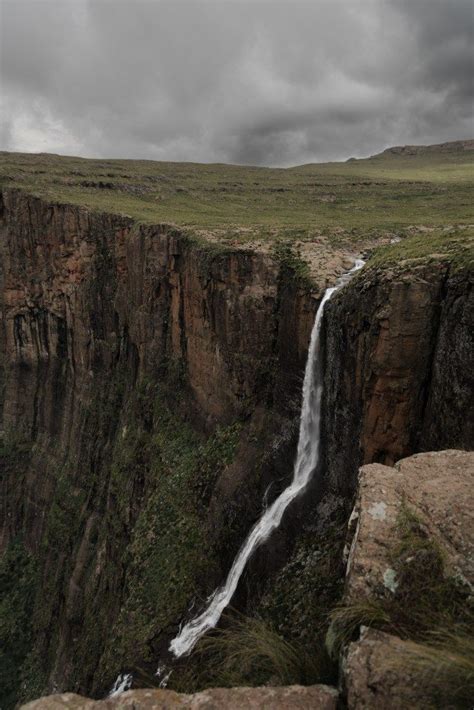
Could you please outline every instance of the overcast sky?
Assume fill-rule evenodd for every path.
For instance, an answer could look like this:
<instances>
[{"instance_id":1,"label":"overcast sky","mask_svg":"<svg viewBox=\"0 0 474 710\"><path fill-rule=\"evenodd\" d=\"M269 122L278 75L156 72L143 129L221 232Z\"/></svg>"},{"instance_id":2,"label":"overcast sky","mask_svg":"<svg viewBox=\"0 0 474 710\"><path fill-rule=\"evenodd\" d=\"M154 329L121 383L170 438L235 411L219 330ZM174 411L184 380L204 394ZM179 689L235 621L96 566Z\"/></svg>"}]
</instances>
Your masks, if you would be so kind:
<instances>
[{"instance_id":1,"label":"overcast sky","mask_svg":"<svg viewBox=\"0 0 474 710\"><path fill-rule=\"evenodd\" d=\"M62 153L93 157L118 157L282 165L369 155L395 144L439 142L473 136L473 1L467 0L1 0L1 150Z\"/></svg>"}]
</instances>

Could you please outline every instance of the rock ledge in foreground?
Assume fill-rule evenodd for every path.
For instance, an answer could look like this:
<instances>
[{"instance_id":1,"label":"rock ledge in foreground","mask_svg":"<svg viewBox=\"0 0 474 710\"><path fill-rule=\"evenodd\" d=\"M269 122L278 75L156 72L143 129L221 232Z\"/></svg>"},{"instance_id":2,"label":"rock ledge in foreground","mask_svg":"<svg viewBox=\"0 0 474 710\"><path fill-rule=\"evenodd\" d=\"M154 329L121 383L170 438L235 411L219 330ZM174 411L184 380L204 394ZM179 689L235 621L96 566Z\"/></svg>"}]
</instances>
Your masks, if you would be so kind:
<instances>
[{"instance_id":1,"label":"rock ledge in foreground","mask_svg":"<svg viewBox=\"0 0 474 710\"><path fill-rule=\"evenodd\" d=\"M240 710L244 709L249 710L336 710L338 695L337 689L323 685L318 685L305 687L296 685L284 687L236 688L218 688L208 689L192 695L179 694L173 691L158 689L144 689L128 691L115 698L102 700L91 700L72 693L67 693L48 696L23 705L21 710L171 710L185 708L192 710Z\"/></svg>"}]
</instances>

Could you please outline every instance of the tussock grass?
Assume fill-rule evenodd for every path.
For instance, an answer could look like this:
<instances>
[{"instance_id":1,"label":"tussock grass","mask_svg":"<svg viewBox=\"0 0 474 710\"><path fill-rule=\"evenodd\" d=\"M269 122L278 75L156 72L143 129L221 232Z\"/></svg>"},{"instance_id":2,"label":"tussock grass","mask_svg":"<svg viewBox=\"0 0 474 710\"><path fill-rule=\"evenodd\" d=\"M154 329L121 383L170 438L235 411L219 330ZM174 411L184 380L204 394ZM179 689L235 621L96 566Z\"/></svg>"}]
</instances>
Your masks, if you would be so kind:
<instances>
[{"instance_id":1,"label":"tussock grass","mask_svg":"<svg viewBox=\"0 0 474 710\"><path fill-rule=\"evenodd\" d=\"M428 698L433 701L435 707L441 707L472 708L472 702L474 695L474 637L465 629L457 632L442 630L432 634L427 644L417 644L410 642L406 647L406 656L400 658L395 670L408 671L417 676L425 689Z\"/></svg>"},{"instance_id":2,"label":"tussock grass","mask_svg":"<svg viewBox=\"0 0 474 710\"><path fill-rule=\"evenodd\" d=\"M430 536L424 522L404 503L398 519L398 540L391 552L390 559L396 571L398 585L395 595L384 589L376 590L373 598L338 606L331 614L331 623L326 636L326 645L332 658L337 658L342 648L352 639L356 638L360 626L372 627L395 635L406 641L405 652L396 659L394 669L401 674L405 673L417 678L425 690L429 707L471 707L474 694L474 612L472 595L466 586L446 574L444 553Z\"/></svg>"},{"instance_id":3,"label":"tussock grass","mask_svg":"<svg viewBox=\"0 0 474 710\"><path fill-rule=\"evenodd\" d=\"M174 689L189 692L208 686L231 687L235 686L284 685L298 684L307 685L334 680L334 669L321 642L311 648L306 645L283 638L267 621L261 618L239 615L226 618L224 626L201 640L194 654L193 663L171 678L171 685Z\"/></svg>"},{"instance_id":4,"label":"tussock grass","mask_svg":"<svg viewBox=\"0 0 474 710\"><path fill-rule=\"evenodd\" d=\"M390 625L391 621L389 613L379 601L369 599L353 604L336 607L331 614L331 623L327 631L326 638L326 647L331 658L336 659L344 645L348 643L354 636L356 631L362 626L384 628Z\"/></svg>"},{"instance_id":5,"label":"tussock grass","mask_svg":"<svg viewBox=\"0 0 474 710\"><path fill-rule=\"evenodd\" d=\"M340 649L354 636L361 625L377 628L405 639L424 642L442 629L444 634L456 633L459 626L471 629L474 636L474 614L473 599L467 586L446 574L444 554L440 547L430 536L422 520L404 503L398 518L398 539L390 553L390 561L396 571L397 587L395 595L384 588L376 589L372 598L337 606L331 614L331 621L326 640L331 655L337 655Z\"/></svg>"}]
</instances>

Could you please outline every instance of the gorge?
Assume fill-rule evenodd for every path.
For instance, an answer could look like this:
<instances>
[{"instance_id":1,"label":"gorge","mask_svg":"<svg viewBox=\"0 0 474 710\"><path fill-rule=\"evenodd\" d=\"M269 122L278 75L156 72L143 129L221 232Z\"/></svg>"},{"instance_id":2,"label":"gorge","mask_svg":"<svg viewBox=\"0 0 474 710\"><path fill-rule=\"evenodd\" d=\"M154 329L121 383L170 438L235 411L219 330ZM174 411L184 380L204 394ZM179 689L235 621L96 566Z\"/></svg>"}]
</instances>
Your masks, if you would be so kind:
<instances>
[{"instance_id":1,"label":"gorge","mask_svg":"<svg viewBox=\"0 0 474 710\"><path fill-rule=\"evenodd\" d=\"M349 281L353 273L361 268L365 262L359 259L351 270L340 278L334 287L330 287L325 291L317 311L311 335L303 383L303 397L299 429L299 437L292 481L265 511L249 534L233 563L225 584L210 597L208 606L202 614L188 623L171 642L170 650L178 657L189 652L204 633L216 626L223 611L231 601L244 568L253 553L271 534L280 524L287 507L297 496L303 493L319 463L323 372L321 356L320 336L325 304L339 288Z\"/></svg>"},{"instance_id":2,"label":"gorge","mask_svg":"<svg viewBox=\"0 0 474 710\"><path fill-rule=\"evenodd\" d=\"M11 603L4 611L8 660L1 673L9 706L52 692L72 691L103 698L119 673L132 673L137 687L153 685L157 661L171 646L178 656L189 651L197 638L177 626L215 590L212 619L197 616L198 631L214 626L231 596L238 612L265 619L284 638L315 651L324 643L330 610L341 602L344 590L343 548L357 485L358 467L364 464L391 466L414 453L473 448L473 231L466 210L453 227L452 214L436 225L385 224L374 230L307 226L295 237L287 225L280 236L234 231L227 236L204 225L194 228L137 218L135 196L123 211L124 189L117 190L120 209L86 202L116 198L113 188L79 186L85 166L35 162L6 159L7 178L2 181L0 241L0 368L2 529L2 578L9 586ZM178 662L169 686L188 693L215 683L212 677L191 681L201 650ZM342 289L334 286L360 252L368 262ZM365 190L364 178L351 176L333 191ZM131 176L133 167L110 163L94 169ZM337 684L337 668L332 667L320 681ZM41 188L42 169L58 181ZM330 179L301 173L304 184ZM127 186L132 178L114 176L110 182ZM303 412L299 403L305 367ZM296 497L281 523L285 503ZM317 463L318 475L305 485Z\"/></svg>"}]
</instances>

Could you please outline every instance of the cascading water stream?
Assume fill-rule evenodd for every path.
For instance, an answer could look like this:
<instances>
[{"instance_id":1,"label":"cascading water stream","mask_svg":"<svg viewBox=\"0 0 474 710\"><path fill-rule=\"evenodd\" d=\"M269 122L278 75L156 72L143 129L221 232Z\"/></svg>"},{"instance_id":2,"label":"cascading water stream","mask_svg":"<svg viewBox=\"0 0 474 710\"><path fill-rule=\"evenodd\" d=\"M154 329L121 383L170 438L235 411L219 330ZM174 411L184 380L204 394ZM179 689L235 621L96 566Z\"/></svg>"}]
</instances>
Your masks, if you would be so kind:
<instances>
[{"instance_id":1,"label":"cascading water stream","mask_svg":"<svg viewBox=\"0 0 474 710\"><path fill-rule=\"evenodd\" d=\"M169 649L178 658L190 652L201 636L217 625L222 613L232 599L243 571L249 559L257 548L263 543L280 524L284 513L288 506L306 487L318 464L320 447L320 427L323 374L320 358L320 333L324 307L333 294L349 281L354 272L362 268L365 262L359 258L352 269L341 277L334 286L326 290L315 317L305 371L303 387L303 396L297 453L292 482L264 512L252 529L236 557L224 585L216 590L208 601L208 606L200 615L188 622L171 642Z\"/></svg>"}]
</instances>

